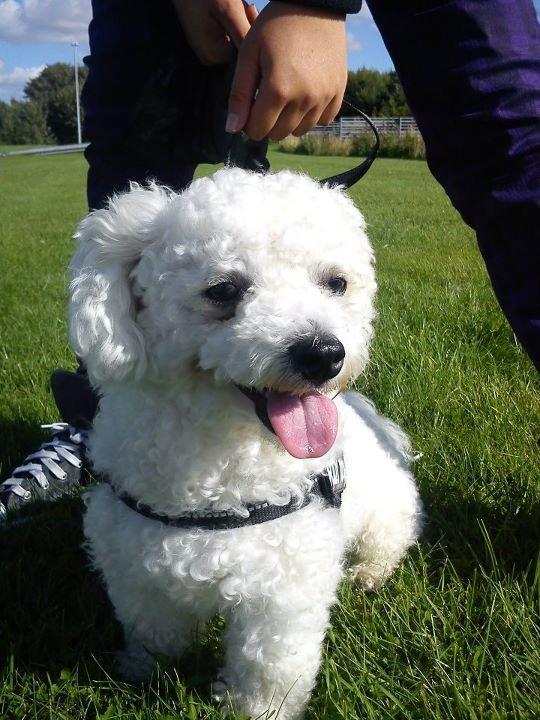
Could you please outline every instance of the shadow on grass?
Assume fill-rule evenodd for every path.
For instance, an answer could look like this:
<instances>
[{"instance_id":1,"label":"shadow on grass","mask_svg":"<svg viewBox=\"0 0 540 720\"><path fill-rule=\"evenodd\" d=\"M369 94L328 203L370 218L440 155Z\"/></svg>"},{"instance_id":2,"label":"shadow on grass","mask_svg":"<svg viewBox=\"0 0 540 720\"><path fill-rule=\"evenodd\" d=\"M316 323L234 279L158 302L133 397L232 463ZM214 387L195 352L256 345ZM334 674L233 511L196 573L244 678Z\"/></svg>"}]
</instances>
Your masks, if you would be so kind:
<instances>
[{"instance_id":1,"label":"shadow on grass","mask_svg":"<svg viewBox=\"0 0 540 720\"><path fill-rule=\"evenodd\" d=\"M87 674L87 680L102 680L118 677L115 667L115 653L123 644L122 631L114 618L110 602L97 574L89 569L82 545L82 500L78 497L62 500L38 510L20 524L0 530L0 565L2 578L0 588L0 671L13 656L15 669L21 672L29 671L43 678L58 678L64 669L72 670L78 664L80 677ZM206 634L197 639L190 651L175 668L176 673L189 688L195 688L200 697L210 697L210 682L216 675L220 657L219 627L223 621L217 620Z\"/></svg>"},{"instance_id":2,"label":"shadow on grass","mask_svg":"<svg viewBox=\"0 0 540 720\"><path fill-rule=\"evenodd\" d=\"M45 507L24 524L0 530L0 565L2 577L0 584L0 667L13 655L17 671L29 670L38 675L56 677L66 668L83 667L92 681L115 676L115 652L122 646L122 636L105 591L97 575L89 570L85 554L81 547L83 539L81 525L83 505L80 498L70 498ZM429 575L436 583L446 559L450 559L457 573L465 579L478 567L511 574L530 568L538 546L539 510L506 514L489 509L480 503L462 501L458 496L430 492L422 492L429 520L423 540L434 549L429 554ZM198 639L190 652L176 668L182 681L202 697L206 697L220 660L219 632L223 623L218 620L206 635Z\"/></svg>"},{"instance_id":3,"label":"shadow on grass","mask_svg":"<svg viewBox=\"0 0 540 720\"><path fill-rule=\"evenodd\" d=\"M98 575L89 569L85 552L81 546L83 542L82 525L83 501L78 497L72 497L38 508L30 508L19 523L0 530L0 671L13 656L17 671L30 671L39 676L58 677L62 671L77 666L88 673L88 679L104 679L116 676L115 653L123 644L121 628L114 618L112 607ZM41 429L38 420L13 420L0 416L0 436L2 440L1 478L8 476L11 470L48 438L47 431ZM208 633L198 638L190 651L175 668L188 686L199 688L201 697L216 673L219 662L218 620L210 628Z\"/></svg>"},{"instance_id":4,"label":"shadow on grass","mask_svg":"<svg viewBox=\"0 0 540 720\"><path fill-rule=\"evenodd\" d=\"M39 420L34 418L16 419L10 418L0 415L0 436L1 440L0 457L0 478L3 479L8 476L12 469L23 461L26 456L37 449L41 443L47 439L47 431L41 429Z\"/></svg>"},{"instance_id":5,"label":"shadow on grass","mask_svg":"<svg viewBox=\"0 0 540 720\"><path fill-rule=\"evenodd\" d=\"M0 563L3 580L0 584L0 604L2 611L0 622L0 657L12 653L19 666L37 671L43 670L53 675L67 667L72 667L81 657L90 660L93 655L99 655L104 667L110 666L113 658L107 659L107 653L118 646L120 634L114 621L108 598L97 577L88 570L85 554L81 547L83 539L81 525L82 501L78 498L71 498L51 504L22 521L19 526L11 526L0 531Z\"/></svg>"},{"instance_id":6,"label":"shadow on grass","mask_svg":"<svg viewBox=\"0 0 540 720\"><path fill-rule=\"evenodd\" d=\"M446 494L440 491L428 491L424 488L421 493L427 516L427 521L423 536L423 542L435 549L430 561L430 573L437 577L440 565L448 558L459 576L465 579L481 566L486 571L509 575L526 572L534 575L537 552L540 542L540 506L537 502L529 508L505 511L472 499L463 499L457 494Z\"/></svg>"}]
</instances>

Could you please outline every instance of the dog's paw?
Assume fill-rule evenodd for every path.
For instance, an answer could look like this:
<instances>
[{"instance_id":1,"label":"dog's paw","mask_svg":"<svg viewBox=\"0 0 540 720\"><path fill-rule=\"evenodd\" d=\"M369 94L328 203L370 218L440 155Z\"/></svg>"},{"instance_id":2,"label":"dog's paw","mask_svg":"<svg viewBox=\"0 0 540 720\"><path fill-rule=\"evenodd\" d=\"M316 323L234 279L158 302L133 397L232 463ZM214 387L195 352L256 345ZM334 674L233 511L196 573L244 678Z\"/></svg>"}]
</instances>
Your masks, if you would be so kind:
<instances>
[{"instance_id":1,"label":"dog's paw","mask_svg":"<svg viewBox=\"0 0 540 720\"><path fill-rule=\"evenodd\" d=\"M254 711L244 696L240 696L231 691L229 685L219 675L216 680L212 682L211 689L211 695L214 702L218 704L221 715L225 718L233 718L236 720L266 720L268 714ZM274 713L271 717L276 717Z\"/></svg>"},{"instance_id":2,"label":"dog's paw","mask_svg":"<svg viewBox=\"0 0 540 720\"><path fill-rule=\"evenodd\" d=\"M355 584L363 590L367 592L373 592L380 589L392 573L393 569L385 565L373 563L359 563L349 568L349 575Z\"/></svg>"},{"instance_id":3,"label":"dog's paw","mask_svg":"<svg viewBox=\"0 0 540 720\"><path fill-rule=\"evenodd\" d=\"M220 704L225 701L228 689L227 683L219 676L211 683L211 695L212 699L215 703Z\"/></svg>"},{"instance_id":4,"label":"dog's paw","mask_svg":"<svg viewBox=\"0 0 540 720\"><path fill-rule=\"evenodd\" d=\"M157 664L156 659L149 653L145 649L142 644L134 642L130 642L123 651L118 652L116 660L116 665L119 676L126 681L134 683L145 682L149 680Z\"/></svg>"}]
</instances>

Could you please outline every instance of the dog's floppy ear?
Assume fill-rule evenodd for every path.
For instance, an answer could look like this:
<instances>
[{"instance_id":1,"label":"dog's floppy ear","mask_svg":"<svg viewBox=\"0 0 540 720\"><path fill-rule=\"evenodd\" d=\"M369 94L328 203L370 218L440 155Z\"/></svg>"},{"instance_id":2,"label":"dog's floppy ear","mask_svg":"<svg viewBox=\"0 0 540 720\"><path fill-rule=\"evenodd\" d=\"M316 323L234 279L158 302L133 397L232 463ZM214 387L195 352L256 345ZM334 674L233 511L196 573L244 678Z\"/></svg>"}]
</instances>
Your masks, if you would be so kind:
<instances>
[{"instance_id":1,"label":"dog's floppy ear","mask_svg":"<svg viewBox=\"0 0 540 720\"><path fill-rule=\"evenodd\" d=\"M140 257L145 245L152 241L152 225L158 213L168 202L170 195L167 190L152 184L145 188L132 183L130 191L112 198L106 208L92 212L81 222L75 234L78 248L70 266L71 273L69 323L70 337L73 350L86 365L91 381L98 385L106 381L141 376L146 366L146 355L143 335L136 323L129 278L130 273Z\"/></svg>"}]
</instances>

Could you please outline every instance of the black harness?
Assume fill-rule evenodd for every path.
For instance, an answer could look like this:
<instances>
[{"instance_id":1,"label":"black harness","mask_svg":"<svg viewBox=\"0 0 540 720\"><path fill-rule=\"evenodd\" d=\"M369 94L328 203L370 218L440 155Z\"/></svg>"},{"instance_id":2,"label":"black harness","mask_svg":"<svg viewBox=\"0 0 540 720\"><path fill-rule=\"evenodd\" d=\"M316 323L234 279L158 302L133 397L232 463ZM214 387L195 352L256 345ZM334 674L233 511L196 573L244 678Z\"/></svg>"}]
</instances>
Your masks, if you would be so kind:
<instances>
[{"instance_id":1,"label":"black harness","mask_svg":"<svg viewBox=\"0 0 540 720\"><path fill-rule=\"evenodd\" d=\"M301 499L293 499L285 505L273 505L266 502L245 506L246 516L240 516L232 511L210 512L194 512L186 513L176 516L171 516L154 512L149 506L143 504L129 494L114 490L116 497L132 510L145 517L162 523L168 526L183 529L220 530L226 530L259 524L279 518L301 509L310 503L314 497L319 497L324 499L329 507L339 508L341 504L341 496L346 486L344 460L340 457L320 473L312 476L313 482L311 490Z\"/></svg>"}]
</instances>

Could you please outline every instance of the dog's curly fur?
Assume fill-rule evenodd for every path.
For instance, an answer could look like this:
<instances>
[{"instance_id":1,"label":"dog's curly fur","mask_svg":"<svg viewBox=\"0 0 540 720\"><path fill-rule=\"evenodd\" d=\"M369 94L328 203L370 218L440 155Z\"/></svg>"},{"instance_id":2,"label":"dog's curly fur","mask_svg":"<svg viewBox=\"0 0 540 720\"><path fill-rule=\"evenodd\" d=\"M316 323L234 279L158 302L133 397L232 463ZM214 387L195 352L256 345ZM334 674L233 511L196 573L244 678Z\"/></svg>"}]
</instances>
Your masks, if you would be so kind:
<instances>
[{"instance_id":1,"label":"dog's curly fur","mask_svg":"<svg viewBox=\"0 0 540 720\"><path fill-rule=\"evenodd\" d=\"M180 530L141 516L122 503L107 483L88 492L84 529L93 565L101 572L127 640L121 663L127 677L143 679L151 673L157 653L177 658L189 644L195 631L217 612L228 618L224 667L221 674L224 707L255 717L278 708L280 719L301 716L317 676L323 640L347 550L352 551L352 575L367 589L379 587L418 536L421 510L415 483L407 468L408 443L402 432L355 392L336 397L340 428L334 445L322 458L294 459L259 420L251 403L236 387L269 388L300 395L314 389L288 362L287 348L297 340L323 332L340 339L346 353L342 371L318 390L331 398L366 367L372 329L375 283L372 252L362 216L345 194L288 171L263 176L228 167L176 194L156 185L137 187L112 199L107 208L89 214L77 231L78 249L72 264L70 327L72 345L102 397L90 440L90 456L96 472L106 474L115 489L127 492L159 513L176 515L189 510L227 510L245 514L245 503L264 501L281 505L310 491L311 476L343 454L348 482L340 511L316 499L301 510L262 525L223 531ZM204 295L208 287L231 279L244 290L235 308L224 308ZM327 281L338 274L349 283L343 296L330 291Z\"/></svg>"}]
</instances>

